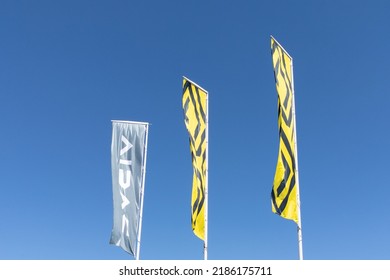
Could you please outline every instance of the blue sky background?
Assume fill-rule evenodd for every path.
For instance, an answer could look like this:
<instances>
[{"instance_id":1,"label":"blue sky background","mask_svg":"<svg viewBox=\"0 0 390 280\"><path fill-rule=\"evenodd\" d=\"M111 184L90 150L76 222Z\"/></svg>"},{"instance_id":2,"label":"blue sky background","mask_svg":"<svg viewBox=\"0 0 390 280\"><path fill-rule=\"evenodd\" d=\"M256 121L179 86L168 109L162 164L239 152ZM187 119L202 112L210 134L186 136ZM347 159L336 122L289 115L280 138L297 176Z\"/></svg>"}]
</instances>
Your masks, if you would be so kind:
<instances>
[{"instance_id":1,"label":"blue sky background","mask_svg":"<svg viewBox=\"0 0 390 280\"><path fill-rule=\"evenodd\" d=\"M390 3L386 1L154 1L108 0L26 1L3 0L0 4L0 194L0 259L133 259L121 249L109 244L112 222L112 195L110 162L111 120L116 119L150 122L141 259L203 259L202 241L192 233L190 221L192 174L191 158L181 105L182 75L186 76L209 91L209 259L298 259L296 225L291 221L282 219L271 212L270 195L278 152L277 101L270 50L270 35L274 36L293 57L294 64L304 257L310 259L390 259L389 176L389 144Z\"/></svg>"}]
</instances>

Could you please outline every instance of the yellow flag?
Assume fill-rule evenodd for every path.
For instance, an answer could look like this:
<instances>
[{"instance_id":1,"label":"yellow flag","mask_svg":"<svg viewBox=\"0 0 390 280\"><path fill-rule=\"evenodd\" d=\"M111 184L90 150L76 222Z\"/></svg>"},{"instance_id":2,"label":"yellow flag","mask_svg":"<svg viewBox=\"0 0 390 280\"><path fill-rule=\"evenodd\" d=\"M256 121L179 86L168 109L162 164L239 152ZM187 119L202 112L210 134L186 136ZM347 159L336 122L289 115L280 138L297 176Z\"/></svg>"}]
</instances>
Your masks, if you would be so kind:
<instances>
[{"instance_id":1,"label":"yellow flag","mask_svg":"<svg viewBox=\"0 0 390 280\"><path fill-rule=\"evenodd\" d=\"M204 241L205 234L205 199L207 162L206 159L206 131L207 105L206 107L207 92L192 82L184 78L183 83L183 91L182 102L185 118L185 124L189 134L190 149L192 157L193 171L193 179L191 204L192 216L191 214L192 227L194 234Z\"/></svg>"},{"instance_id":2,"label":"yellow flag","mask_svg":"<svg viewBox=\"0 0 390 280\"><path fill-rule=\"evenodd\" d=\"M292 220L298 223L296 168L295 163L296 152L295 149L295 144L293 108L293 92L292 59L278 43L274 38L271 38L271 45L272 57L276 87L278 95L278 118L279 136L280 140L278 157L276 169L271 196L272 206L272 211L284 218Z\"/></svg>"}]
</instances>

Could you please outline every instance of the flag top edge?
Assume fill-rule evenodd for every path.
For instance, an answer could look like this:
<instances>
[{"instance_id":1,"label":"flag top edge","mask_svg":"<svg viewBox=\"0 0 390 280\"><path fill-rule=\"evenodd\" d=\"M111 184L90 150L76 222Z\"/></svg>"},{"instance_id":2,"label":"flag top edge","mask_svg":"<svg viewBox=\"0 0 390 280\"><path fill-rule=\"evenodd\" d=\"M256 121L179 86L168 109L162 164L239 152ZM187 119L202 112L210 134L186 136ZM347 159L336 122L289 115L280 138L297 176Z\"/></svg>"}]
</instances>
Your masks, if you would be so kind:
<instances>
[{"instance_id":1,"label":"flag top edge","mask_svg":"<svg viewBox=\"0 0 390 280\"><path fill-rule=\"evenodd\" d=\"M271 39L275 41L276 44L280 47L281 47L281 48L286 55L292 60L293 60L292 56L288 53L282 45L271 35L270 34Z\"/></svg>"},{"instance_id":2,"label":"flag top edge","mask_svg":"<svg viewBox=\"0 0 390 280\"><path fill-rule=\"evenodd\" d=\"M140 122L134 121L118 120L111 120L112 123L123 123L134 124L138 124L149 125L149 123L147 122Z\"/></svg>"},{"instance_id":3,"label":"flag top edge","mask_svg":"<svg viewBox=\"0 0 390 280\"><path fill-rule=\"evenodd\" d=\"M204 89L204 88L200 86L196 83L184 76L183 77L183 78L192 84L199 88L207 94L208 94L208 91Z\"/></svg>"}]
</instances>

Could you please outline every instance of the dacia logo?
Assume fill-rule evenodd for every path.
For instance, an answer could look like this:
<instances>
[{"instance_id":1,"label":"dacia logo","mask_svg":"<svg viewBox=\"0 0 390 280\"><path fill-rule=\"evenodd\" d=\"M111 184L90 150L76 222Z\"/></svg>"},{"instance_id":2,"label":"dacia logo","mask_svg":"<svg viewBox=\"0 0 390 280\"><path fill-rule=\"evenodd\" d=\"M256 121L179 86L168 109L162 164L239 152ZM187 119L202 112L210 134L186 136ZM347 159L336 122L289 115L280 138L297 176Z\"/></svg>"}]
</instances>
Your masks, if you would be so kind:
<instances>
[{"instance_id":1,"label":"dacia logo","mask_svg":"<svg viewBox=\"0 0 390 280\"><path fill-rule=\"evenodd\" d=\"M132 178L132 174L130 166L132 165L132 161L128 158L128 152L133 146L128 140L127 138L122 135L121 139L123 148L120 151L120 158L119 165L120 163L119 173L119 177L120 193L122 200L121 206L122 210L124 210L130 203L126 196L126 191L131 185ZM124 212L123 211L122 221L122 231L125 235L129 236L128 227L129 229L129 221Z\"/></svg>"}]
</instances>

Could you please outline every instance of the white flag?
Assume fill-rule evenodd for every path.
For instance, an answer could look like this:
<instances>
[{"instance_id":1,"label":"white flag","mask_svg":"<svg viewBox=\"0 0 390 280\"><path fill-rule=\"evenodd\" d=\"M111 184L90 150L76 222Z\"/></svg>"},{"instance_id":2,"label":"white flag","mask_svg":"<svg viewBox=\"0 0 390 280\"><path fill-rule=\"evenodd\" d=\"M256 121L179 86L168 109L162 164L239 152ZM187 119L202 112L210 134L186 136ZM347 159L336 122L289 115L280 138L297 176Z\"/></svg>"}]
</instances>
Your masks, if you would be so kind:
<instances>
[{"instance_id":1,"label":"white flag","mask_svg":"<svg viewBox=\"0 0 390 280\"><path fill-rule=\"evenodd\" d=\"M146 151L148 127L148 123L141 123L118 121L113 121L111 153L112 184L113 192L113 208L114 212L113 223L113 227L111 235L110 243L121 247L127 252L138 258L137 253L137 245L139 248L139 236L141 221L140 217L142 214L142 202L145 166L146 162Z\"/></svg>"}]
</instances>

